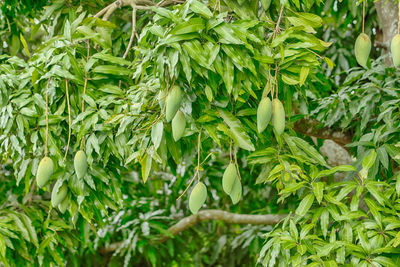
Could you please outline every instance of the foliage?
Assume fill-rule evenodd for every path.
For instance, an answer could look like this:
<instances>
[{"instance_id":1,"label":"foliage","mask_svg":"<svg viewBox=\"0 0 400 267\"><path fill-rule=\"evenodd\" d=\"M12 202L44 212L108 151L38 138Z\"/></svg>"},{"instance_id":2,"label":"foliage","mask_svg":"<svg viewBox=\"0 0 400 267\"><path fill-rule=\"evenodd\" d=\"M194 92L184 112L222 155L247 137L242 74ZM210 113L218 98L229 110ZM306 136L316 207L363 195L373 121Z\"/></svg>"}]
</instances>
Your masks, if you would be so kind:
<instances>
[{"instance_id":1,"label":"foliage","mask_svg":"<svg viewBox=\"0 0 400 267\"><path fill-rule=\"evenodd\" d=\"M0 153L2 158L0 212L0 258L5 266L101 265L123 266L218 266L255 265L256 261L267 266L327 265L398 266L399 225L397 213L400 190L398 174L398 100L396 70L384 66L382 60L373 61L369 70L354 69L353 44L360 30L361 9L352 1L288 1L244 0L204 1L194 0L155 6L146 1L133 13L125 4L104 20L93 15L109 4L101 1L9 1L0 8L0 38L5 44L0 51ZM228 225L222 222L203 222L177 236L171 236L167 228L190 213L188 206L189 193L198 180L207 186L206 207L242 213L267 214L289 214L285 220L275 226ZM306 116L319 120L323 126L354 132L349 149L356 159L354 165L331 167L318 151L319 142L296 133L294 124ZM279 135L270 124L262 134L257 131L257 107L264 95L282 100L286 114L286 131ZM176 84L184 92L180 108L186 120L185 132L178 141L174 140L171 124L165 118L167 97ZM242 199L236 206L223 191L221 179L228 164L234 164L243 188ZM39 162L46 153L46 144L56 168L50 184L38 190L35 177ZM51 204L51 195L63 182L68 185L68 210L64 214ZM73 158L79 149L84 149L88 160L88 174L79 179L74 170ZM367 14L367 33L377 30L376 12L371 7ZM348 178L336 183L332 177L338 172L346 172ZM343 7L350 7L351 14L344 18Z\"/></svg>"}]
</instances>

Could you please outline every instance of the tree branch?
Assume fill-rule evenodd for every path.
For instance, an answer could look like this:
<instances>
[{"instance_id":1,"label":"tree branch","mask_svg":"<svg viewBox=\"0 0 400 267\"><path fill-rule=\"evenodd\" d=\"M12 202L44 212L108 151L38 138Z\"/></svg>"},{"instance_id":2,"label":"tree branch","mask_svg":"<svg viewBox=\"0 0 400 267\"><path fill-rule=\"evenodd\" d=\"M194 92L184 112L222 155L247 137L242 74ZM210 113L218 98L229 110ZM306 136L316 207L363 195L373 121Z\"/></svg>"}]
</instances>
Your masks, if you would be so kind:
<instances>
[{"instance_id":1,"label":"tree branch","mask_svg":"<svg viewBox=\"0 0 400 267\"><path fill-rule=\"evenodd\" d=\"M123 59L125 59L128 54L133 42L134 37L136 32L136 13L137 9L135 5L133 5L132 8L133 8L132 15L132 30L129 42L125 52L123 56Z\"/></svg>"},{"instance_id":2,"label":"tree branch","mask_svg":"<svg viewBox=\"0 0 400 267\"><path fill-rule=\"evenodd\" d=\"M223 221L230 224L242 224L265 225L274 225L278 223L288 215L286 214L267 214L263 215L241 214L236 214L221 210L210 209L208 210L200 210L197 214L186 217L182 219L174 225L169 228L168 230L171 235L167 235L160 237L162 238L157 241L161 243L167 241L171 236L176 235L202 221L211 220L218 220ZM106 247L100 250L100 253L105 254L112 252L119 248L122 242L116 242L118 243L113 243Z\"/></svg>"},{"instance_id":3,"label":"tree branch","mask_svg":"<svg viewBox=\"0 0 400 267\"><path fill-rule=\"evenodd\" d=\"M328 139L332 140L338 144L342 146L351 143L352 139L352 134L348 132L342 132L329 128L320 126L320 124L317 120L303 118L299 120L294 124L294 130L299 133L310 136L312 136L323 139Z\"/></svg>"}]
</instances>

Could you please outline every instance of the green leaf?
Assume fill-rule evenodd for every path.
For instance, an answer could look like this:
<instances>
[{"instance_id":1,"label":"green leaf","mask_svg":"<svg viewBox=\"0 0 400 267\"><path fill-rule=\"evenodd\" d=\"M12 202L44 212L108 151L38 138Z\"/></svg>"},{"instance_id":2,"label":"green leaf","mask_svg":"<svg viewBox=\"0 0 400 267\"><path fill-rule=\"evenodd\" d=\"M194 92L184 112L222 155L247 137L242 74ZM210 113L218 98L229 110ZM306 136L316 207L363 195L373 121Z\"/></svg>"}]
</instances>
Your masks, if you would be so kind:
<instances>
[{"instance_id":1,"label":"green leaf","mask_svg":"<svg viewBox=\"0 0 400 267\"><path fill-rule=\"evenodd\" d=\"M152 164L152 157L150 156L146 153L143 157L141 161L140 162L142 169L142 178L144 183L146 183L147 180L150 173L151 168Z\"/></svg>"},{"instance_id":2,"label":"green leaf","mask_svg":"<svg viewBox=\"0 0 400 267\"><path fill-rule=\"evenodd\" d=\"M366 230L360 227L357 230L359 241L361 245L365 252L369 253L371 250L371 246L368 237L366 235Z\"/></svg>"},{"instance_id":3,"label":"green leaf","mask_svg":"<svg viewBox=\"0 0 400 267\"><path fill-rule=\"evenodd\" d=\"M232 137L237 145L242 148L250 151L254 151L255 149L254 145L252 143L250 138L247 133L247 132L244 127L239 120L230 113L221 109L218 109L220 116L229 127L231 132L232 132Z\"/></svg>"},{"instance_id":4,"label":"green leaf","mask_svg":"<svg viewBox=\"0 0 400 267\"><path fill-rule=\"evenodd\" d=\"M335 167L334 167L328 170L324 170L319 172L316 176L315 178L319 178L323 177L328 176L337 172L342 171L346 172L351 171L355 171L356 173L357 169L353 166L349 165L340 165Z\"/></svg>"},{"instance_id":5,"label":"green leaf","mask_svg":"<svg viewBox=\"0 0 400 267\"><path fill-rule=\"evenodd\" d=\"M312 146L308 143L302 139L297 137L292 136L291 138L295 144L313 159L320 164L324 166L327 166L327 164L325 160L321 154Z\"/></svg>"},{"instance_id":6,"label":"green leaf","mask_svg":"<svg viewBox=\"0 0 400 267\"><path fill-rule=\"evenodd\" d=\"M294 220L290 220L290 231L293 238L294 239L297 241L298 239L298 231L296 226L294 222L292 221Z\"/></svg>"},{"instance_id":7,"label":"green leaf","mask_svg":"<svg viewBox=\"0 0 400 267\"><path fill-rule=\"evenodd\" d=\"M108 50L105 50L100 53L97 53L92 56L92 58L99 59L108 62L120 65L130 65L131 63L130 61L126 60L121 57L116 57L110 54L104 53Z\"/></svg>"},{"instance_id":8,"label":"green leaf","mask_svg":"<svg viewBox=\"0 0 400 267\"><path fill-rule=\"evenodd\" d=\"M351 183L349 184L348 184L340 190L340 191L336 197L336 200L339 201L340 201L350 193L353 189L357 187L357 184L355 183Z\"/></svg>"},{"instance_id":9,"label":"green leaf","mask_svg":"<svg viewBox=\"0 0 400 267\"><path fill-rule=\"evenodd\" d=\"M313 228L315 228L315 224L311 223L309 224L308 224L303 227L302 228L300 234L300 240L304 239Z\"/></svg>"},{"instance_id":10,"label":"green leaf","mask_svg":"<svg viewBox=\"0 0 400 267\"><path fill-rule=\"evenodd\" d=\"M30 57L30 54L27 43L23 35L22 34L21 32L20 36L21 44L22 42L25 51L28 57Z\"/></svg>"},{"instance_id":11,"label":"green leaf","mask_svg":"<svg viewBox=\"0 0 400 267\"><path fill-rule=\"evenodd\" d=\"M192 0L190 3L189 7L192 11L205 17L208 19L210 19L211 18L213 14L212 13L208 7L202 3L196 0Z\"/></svg>"},{"instance_id":12,"label":"green leaf","mask_svg":"<svg viewBox=\"0 0 400 267\"><path fill-rule=\"evenodd\" d=\"M329 68L333 69L335 65L331 60L332 59L327 58L329 57L324 57L324 61L326 62L329 67Z\"/></svg>"},{"instance_id":13,"label":"green leaf","mask_svg":"<svg viewBox=\"0 0 400 267\"><path fill-rule=\"evenodd\" d=\"M382 256L378 256L376 257L371 259L373 263L378 263L382 265L380 266L391 267L397 267L398 265L391 259L387 257Z\"/></svg>"},{"instance_id":14,"label":"green leaf","mask_svg":"<svg viewBox=\"0 0 400 267\"><path fill-rule=\"evenodd\" d=\"M176 25L170 32L169 34L174 35L178 35L192 33L197 33L201 31L205 28L205 24L204 19L196 17L198 18L193 18Z\"/></svg>"},{"instance_id":15,"label":"green leaf","mask_svg":"<svg viewBox=\"0 0 400 267\"><path fill-rule=\"evenodd\" d=\"M393 240L393 247L397 247L400 243L400 231L398 231L394 239Z\"/></svg>"},{"instance_id":16,"label":"green leaf","mask_svg":"<svg viewBox=\"0 0 400 267\"><path fill-rule=\"evenodd\" d=\"M327 235L329 220L329 211L326 209L325 208L321 214L320 219L320 221L321 229L324 237L328 236Z\"/></svg>"},{"instance_id":17,"label":"green leaf","mask_svg":"<svg viewBox=\"0 0 400 267\"><path fill-rule=\"evenodd\" d=\"M301 217L305 215L311 207L314 201L314 195L312 194L308 194L300 203L298 207L295 212L297 215L301 216Z\"/></svg>"},{"instance_id":18,"label":"green leaf","mask_svg":"<svg viewBox=\"0 0 400 267\"><path fill-rule=\"evenodd\" d=\"M161 143L162 138L163 134L163 122L159 122L152 127L151 136L152 141L154 145L154 148L157 150Z\"/></svg>"},{"instance_id":19,"label":"green leaf","mask_svg":"<svg viewBox=\"0 0 400 267\"><path fill-rule=\"evenodd\" d=\"M115 75L120 76L124 76L132 74L130 73L132 72L128 69L121 67L113 65L102 65L95 67L93 70L93 72L98 73Z\"/></svg>"},{"instance_id":20,"label":"green leaf","mask_svg":"<svg viewBox=\"0 0 400 267\"><path fill-rule=\"evenodd\" d=\"M324 183L322 182L318 182L316 183L312 183L312 186L314 194L319 204L320 204L323 198Z\"/></svg>"},{"instance_id":21,"label":"green leaf","mask_svg":"<svg viewBox=\"0 0 400 267\"><path fill-rule=\"evenodd\" d=\"M383 145L376 150L379 161L381 162L385 169L388 169L389 165L388 153L387 153L385 148Z\"/></svg>"},{"instance_id":22,"label":"green leaf","mask_svg":"<svg viewBox=\"0 0 400 267\"><path fill-rule=\"evenodd\" d=\"M306 80L309 73L310 69L307 67L302 66L300 73L300 86L302 86Z\"/></svg>"},{"instance_id":23,"label":"green leaf","mask_svg":"<svg viewBox=\"0 0 400 267\"><path fill-rule=\"evenodd\" d=\"M4 237L1 233L0 236L0 253L3 258L5 258L6 254L6 248L7 248Z\"/></svg>"},{"instance_id":24,"label":"green leaf","mask_svg":"<svg viewBox=\"0 0 400 267\"><path fill-rule=\"evenodd\" d=\"M362 165L364 169L369 170L375 162L376 160L377 155L375 150L372 149L366 157L365 156L362 162Z\"/></svg>"},{"instance_id":25,"label":"green leaf","mask_svg":"<svg viewBox=\"0 0 400 267\"><path fill-rule=\"evenodd\" d=\"M281 77L283 81L284 82L289 85L295 85L299 83L300 82L296 79L292 77L294 76L290 76L282 74Z\"/></svg>"}]
</instances>

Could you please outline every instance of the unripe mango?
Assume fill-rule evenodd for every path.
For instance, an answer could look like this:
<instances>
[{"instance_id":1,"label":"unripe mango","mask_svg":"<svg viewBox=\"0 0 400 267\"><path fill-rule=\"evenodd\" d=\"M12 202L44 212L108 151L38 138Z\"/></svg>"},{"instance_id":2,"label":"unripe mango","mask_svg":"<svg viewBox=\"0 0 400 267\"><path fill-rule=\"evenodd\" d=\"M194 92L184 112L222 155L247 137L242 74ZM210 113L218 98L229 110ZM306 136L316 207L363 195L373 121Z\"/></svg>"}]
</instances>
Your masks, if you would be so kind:
<instances>
[{"instance_id":1,"label":"unripe mango","mask_svg":"<svg viewBox=\"0 0 400 267\"><path fill-rule=\"evenodd\" d=\"M57 188L53 188L52 194L51 197L52 206L55 207L59 205L66 197L68 190L68 186L64 183L61 187Z\"/></svg>"},{"instance_id":2,"label":"unripe mango","mask_svg":"<svg viewBox=\"0 0 400 267\"><path fill-rule=\"evenodd\" d=\"M396 34L393 38L391 44L391 50L393 62L395 67L396 67L400 66L400 34Z\"/></svg>"},{"instance_id":3,"label":"unripe mango","mask_svg":"<svg viewBox=\"0 0 400 267\"><path fill-rule=\"evenodd\" d=\"M229 195L230 195L234 184L236 180L237 179L238 179L237 171L234 163L230 163L226 169L223 175L222 182L223 190Z\"/></svg>"},{"instance_id":4,"label":"unripe mango","mask_svg":"<svg viewBox=\"0 0 400 267\"><path fill-rule=\"evenodd\" d=\"M205 203L207 195L207 191L206 187L202 182L198 182L192 191L189 198L189 207L190 211L194 214L197 214L198 211L202 206Z\"/></svg>"},{"instance_id":5,"label":"unripe mango","mask_svg":"<svg viewBox=\"0 0 400 267\"><path fill-rule=\"evenodd\" d=\"M65 197L63 201L58 205L58 210L59 208L60 212L64 214L67 209L69 205L69 201L68 197Z\"/></svg>"},{"instance_id":6,"label":"unripe mango","mask_svg":"<svg viewBox=\"0 0 400 267\"><path fill-rule=\"evenodd\" d=\"M259 133L263 132L267 126L271 119L272 111L272 105L271 101L268 97L264 97L260 102L257 111L257 128Z\"/></svg>"},{"instance_id":7,"label":"unripe mango","mask_svg":"<svg viewBox=\"0 0 400 267\"><path fill-rule=\"evenodd\" d=\"M175 85L176 86L173 86L166 99L166 118L167 122L169 122L173 119L179 108L181 104L183 98L183 94L182 91L179 86Z\"/></svg>"},{"instance_id":8,"label":"unripe mango","mask_svg":"<svg viewBox=\"0 0 400 267\"><path fill-rule=\"evenodd\" d=\"M77 177L80 179L84 177L87 171L87 166L88 168L87 161L87 160L85 152L81 150L79 150L76 154L74 158L74 166Z\"/></svg>"},{"instance_id":9,"label":"unripe mango","mask_svg":"<svg viewBox=\"0 0 400 267\"><path fill-rule=\"evenodd\" d=\"M39 188L41 188L46 185L54 171L54 164L51 158L48 157L44 157L40 162L37 170L36 179L37 184Z\"/></svg>"},{"instance_id":10,"label":"unripe mango","mask_svg":"<svg viewBox=\"0 0 400 267\"><path fill-rule=\"evenodd\" d=\"M285 126L285 111L283 105L279 99L275 98L274 100L273 98L272 105L273 113L272 120L273 126L278 135L280 135L284 132Z\"/></svg>"},{"instance_id":11,"label":"unripe mango","mask_svg":"<svg viewBox=\"0 0 400 267\"><path fill-rule=\"evenodd\" d=\"M242 187L241 182L239 178L236 178L230 195L232 202L234 205L238 203L242 195Z\"/></svg>"},{"instance_id":12,"label":"unripe mango","mask_svg":"<svg viewBox=\"0 0 400 267\"><path fill-rule=\"evenodd\" d=\"M371 47L371 41L369 37L369 36L364 33L362 33L357 37L355 45L355 56L358 63L360 65L365 68L366 68L368 58L370 53Z\"/></svg>"},{"instance_id":13,"label":"unripe mango","mask_svg":"<svg viewBox=\"0 0 400 267\"><path fill-rule=\"evenodd\" d=\"M177 141L183 136L185 130L186 124L186 119L184 113L180 110L179 110L174 117L172 121L172 132L174 140Z\"/></svg>"}]
</instances>

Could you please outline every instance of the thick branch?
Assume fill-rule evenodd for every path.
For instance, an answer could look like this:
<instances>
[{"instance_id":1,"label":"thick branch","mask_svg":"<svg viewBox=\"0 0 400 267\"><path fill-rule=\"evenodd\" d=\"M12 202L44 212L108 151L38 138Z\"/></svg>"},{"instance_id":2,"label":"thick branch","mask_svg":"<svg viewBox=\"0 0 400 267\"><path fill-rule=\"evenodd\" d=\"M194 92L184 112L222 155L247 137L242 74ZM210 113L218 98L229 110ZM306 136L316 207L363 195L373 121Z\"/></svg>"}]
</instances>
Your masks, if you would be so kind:
<instances>
[{"instance_id":1,"label":"thick branch","mask_svg":"<svg viewBox=\"0 0 400 267\"><path fill-rule=\"evenodd\" d=\"M287 216L286 214L278 215L267 214L265 215L239 214L231 213L226 211L220 210L208 209L210 210L203 210L194 215L189 216L182 219L174 225L169 228L168 230L171 235L167 235L162 237L158 242L164 242L168 240L171 236L176 235L202 221L211 220L218 220L223 221L230 224L242 224L265 225L274 225ZM104 254L112 252L116 250L122 244L119 242L110 244L108 247L101 249L100 253Z\"/></svg>"},{"instance_id":2,"label":"thick branch","mask_svg":"<svg viewBox=\"0 0 400 267\"><path fill-rule=\"evenodd\" d=\"M276 224L283 218L288 215L273 215L269 214L263 215L239 214L231 213L226 211L218 210L213 210L201 210L198 214L189 216L182 219L177 223L169 228L168 230L173 236L191 227L199 222L206 220L220 220L226 223L235 224L250 224L257 225L261 224L266 225L272 225ZM160 242L162 242L168 239L167 237Z\"/></svg>"},{"instance_id":3,"label":"thick branch","mask_svg":"<svg viewBox=\"0 0 400 267\"><path fill-rule=\"evenodd\" d=\"M343 146L352 142L352 134L348 132L342 132L332 129L325 127L319 126L320 124L317 120L303 118L296 122L294 126L294 130L299 133L310 136L312 136L323 139L329 139L334 141L340 145Z\"/></svg>"},{"instance_id":4,"label":"thick branch","mask_svg":"<svg viewBox=\"0 0 400 267\"><path fill-rule=\"evenodd\" d=\"M388 53L389 51L391 41L393 37L397 32L398 8L394 0L390 0L386 1L381 0L374 2L376 9L378 17L381 30L383 34L383 38L382 42L385 48L383 53ZM392 63L391 57L385 57L385 63L390 66Z\"/></svg>"}]
</instances>

